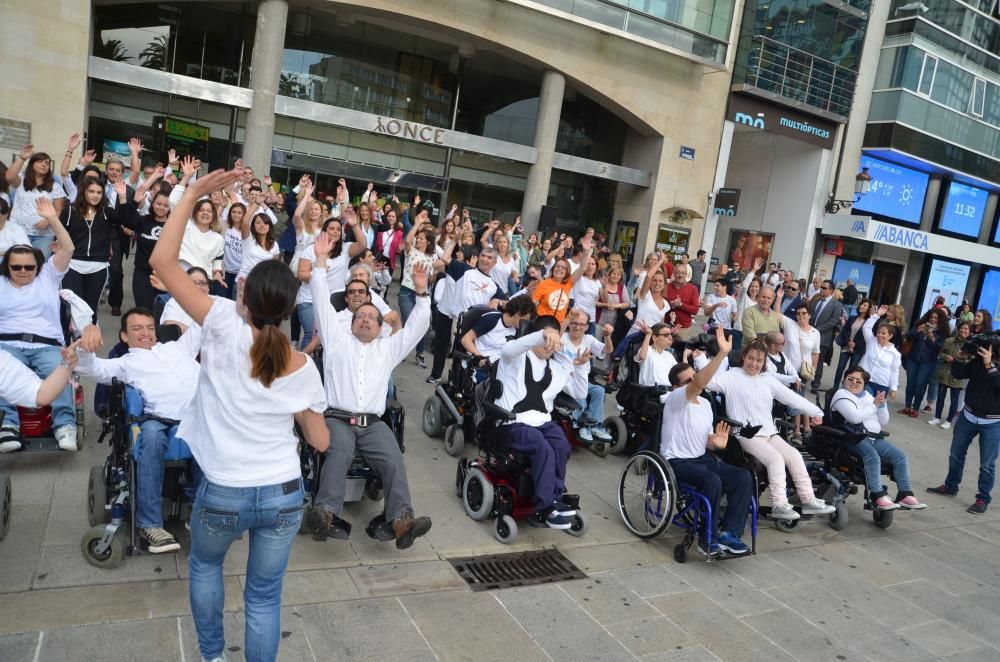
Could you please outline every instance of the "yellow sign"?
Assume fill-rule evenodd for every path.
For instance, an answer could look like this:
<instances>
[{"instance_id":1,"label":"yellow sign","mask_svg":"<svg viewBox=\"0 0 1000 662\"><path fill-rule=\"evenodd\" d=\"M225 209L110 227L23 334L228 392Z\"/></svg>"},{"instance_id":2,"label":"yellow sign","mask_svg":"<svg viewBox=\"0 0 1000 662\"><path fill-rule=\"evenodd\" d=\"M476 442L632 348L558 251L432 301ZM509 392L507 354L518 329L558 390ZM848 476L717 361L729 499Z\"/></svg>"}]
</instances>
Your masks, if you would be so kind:
<instances>
[{"instance_id":1,"label":"yellow sign","mask_svg":"<svg viewBox=\"0 0 1000 662\"><path fill-rule=\"evenodd\" d=\"M166 119L165 130L167 134L191 139L203 142L209 141L210 132L209 128L190 123L168 118Z\"/></svg>"}]
</instances>

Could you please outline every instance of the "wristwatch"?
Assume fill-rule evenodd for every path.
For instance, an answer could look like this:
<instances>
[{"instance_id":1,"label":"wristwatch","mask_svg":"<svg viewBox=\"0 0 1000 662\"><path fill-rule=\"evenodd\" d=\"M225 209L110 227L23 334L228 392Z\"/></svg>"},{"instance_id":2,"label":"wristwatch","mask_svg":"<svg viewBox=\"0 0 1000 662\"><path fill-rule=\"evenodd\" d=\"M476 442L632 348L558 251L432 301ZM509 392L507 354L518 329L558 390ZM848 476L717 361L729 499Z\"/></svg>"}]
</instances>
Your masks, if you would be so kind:
<instances>
[{"instance_id":1,"label":"wristwatch","mask_svg":"<svg viewBox=\"0 0 1000 662\"><path fill-rule=\"evenodd\" d=\"M429 292L426 292L426 291L422 293L416 293L415 296L420 297L426 297L430 296Z\"/></svg>"}]
</instances>

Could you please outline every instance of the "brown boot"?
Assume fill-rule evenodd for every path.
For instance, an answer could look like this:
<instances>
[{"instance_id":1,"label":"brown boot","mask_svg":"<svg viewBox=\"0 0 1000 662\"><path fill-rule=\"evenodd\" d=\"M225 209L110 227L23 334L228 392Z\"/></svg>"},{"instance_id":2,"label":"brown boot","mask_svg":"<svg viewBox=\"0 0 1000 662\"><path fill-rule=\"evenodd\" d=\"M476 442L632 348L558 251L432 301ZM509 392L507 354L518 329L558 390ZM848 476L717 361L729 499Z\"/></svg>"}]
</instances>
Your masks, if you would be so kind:
<instances>
[{"instance_id":1,"label":"brown boot","mask_svg":"<svg viewBox=\"0 0 1000 662\"><path fill-rule=\"evenodd\" d=\"M349 538L351 529L350 523L339 518L333 513L321 508L310 508L306 515L308 529L314 540L323 541L329 538L333 538L345 540Z\"/></svg>"},{"instance_id":2,"label":"brown boot","mask_svg":"<svg viewBox=\"0 0 1000 662\"><path fill-rule=\"evenodd\" d=\"M415 539L424 535L431 529L432 522L430 518L426 516L415 518L410 513L397 518L392 521L392 527L395 535L396 547L401 550L411 547Z\"/></svg>"}]
</instances>

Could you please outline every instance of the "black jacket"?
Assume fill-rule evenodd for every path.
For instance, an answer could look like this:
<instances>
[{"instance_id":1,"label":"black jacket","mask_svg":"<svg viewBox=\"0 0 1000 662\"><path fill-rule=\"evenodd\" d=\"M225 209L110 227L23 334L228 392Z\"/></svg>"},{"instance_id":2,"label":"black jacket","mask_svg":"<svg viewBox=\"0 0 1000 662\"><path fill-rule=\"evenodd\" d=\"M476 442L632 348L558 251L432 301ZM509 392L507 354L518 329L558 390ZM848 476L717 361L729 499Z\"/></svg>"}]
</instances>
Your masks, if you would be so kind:
<instances>
[{"instance_id":1,"label":"black jacket","mask_svg":"<svg viewBox=\"0 0 1000 662\"><path fill-rule=\"evenodd\" d=\"M118 210L106 207L89 223L75 211L72 205L67 205L63 210L60 216L60 220L67 230L74 244L75 248L73 259L83 261L106 262L110 261L112 242L118 239L121 223Z\"/></svg>"},{"instance_id":2,"label":"black jacket","mask_svg":"<svg viewBox=\"0 0 1000 662\"><path fill-rule=\"evenodd\" d=\"M952 375L959 379L969 379L965 397L965 407L975 416L981 418L1000 418L1000 367L995 361L989 369L985 367L981 358L977 357L967 362L955 361L951 364Z\"/></svg>"},{"instance_id":3,"label":"black jacket","mask_svg":"<svg viewBox=\"0 0 1000 662\"><path fill-rule=\"evenodd\" d=\"M138 211L138 206L131 198L123 211L122 225L132 230L136 237L136 248L135 267L151 271L149 264L149 259L154 249L162 231L163 223L156 222L152 214L140 215Z\"/></svg>"}]
</instances>

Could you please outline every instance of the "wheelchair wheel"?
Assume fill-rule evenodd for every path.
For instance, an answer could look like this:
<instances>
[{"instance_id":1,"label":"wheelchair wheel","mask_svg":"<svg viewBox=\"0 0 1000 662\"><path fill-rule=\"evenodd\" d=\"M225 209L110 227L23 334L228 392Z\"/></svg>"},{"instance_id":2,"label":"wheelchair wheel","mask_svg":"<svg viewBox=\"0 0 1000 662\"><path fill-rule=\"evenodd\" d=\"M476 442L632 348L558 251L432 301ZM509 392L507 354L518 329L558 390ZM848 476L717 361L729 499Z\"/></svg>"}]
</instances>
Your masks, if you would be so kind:
<instances>
[{"instance_id":1,"label":"wheelchair wheel","mask_svg":"<svg viewBox=\"0 0 1000 662\"><path fill-rule=\"evenodd\" d=\"M0 474L0 499L3 499L0 503L0 540L4 539L8 533L12 516L12 487L9 475L5 474Z\"/></svg>"},{"instance_id":2,"label":"wheelchair wheel","mask_svg":"<svg viewBox=\"0 0 1000 662\"><path fill-rule=\"evenodd\" d=\"M496 540L504 544L510 544L516 539L518 532L518 528L515 520L509 515L502 515L497 521L494 533Z\"/></svg>"},{"instance_id":3,"label":"wheelchair wheel","mask_svg":"<svg viewBox=\"0 0 1000 662\"><path fill-rule=\"evenodd\" d=\"M87 499L89 525L94 526L110 522L110 513L105 507L107 503L107 489L105 481L105 468L101 465L96 465L91 468L88 484Z\"/></svg>"},{"instance_id":4,"label":"wheelchair wheel","mask_svg":"<svg viewBox=\"0 0 1000 662\"><path fill-rule=\"evenodd\" d=\"M596 456L601 457L606 457L609 452L609 444L604 442L597 442L590 445L589 448Z\"/></svg>"},{"instance_id":5,"label":"wheelchair wheel","mask_svg":"<svg viewBox=\"0 0 1000 662\"><path fill-rule=\"evenodd\" d=\"M464 447L464 431L460 424L450 424L447 428L445 432L444 444L446 452L449 456L456 457L462 454Z\"/></svg>"},{"instance_id":6,"label":"wheelchair wheel","mask_svg":"<svg viewBox=\"0 0 1000 662\"><path fill-rule=\"evenodd\" d=\"M846 527L849 518L846 503L845 501L835 501L835 512L829 515L829 523L832 529L838 531L842 530Z\"/></svg>"},{"instance_id":7,"label":"wheelchair wheel","mask_svg":"<svg viewBox=\"0 0 1000 662\"><path fill-rule=\"evenodd\" d=\"M457 497L462 497L463 493L464 480L468 466L468 462L467 458L461 458L456 469L455 492Z\"/></svg>"},{"instance_id":8,"label":"wheelchair wheel","mask_svg":"<svg viewBox=\"0 0 1000 662\"><path fill-rule=\"evenodd\" d=\"M677 501L676 490L676 481L668 462L657 453L642 451L631 457L621 472L618 491L618 500L619 510L628 529L638 537L646 539L661 535L668 527Z\"/></svg>"},{"instance_id":9,"label":"wheelchair wheel","mask_svg":"<svg viewBox=\"0 0 1000 662\"><path fill-rule=\"evenodd\" d=\"M673 555L676 562L682 564L687 562L688 558L688 549L683 543L679 543L673 547Z\"/></svg>"},{"instance_id":10,"label":"wheelchair wheel","mask_svg":"<svg viewBox=\"0 0 1000 662\"><path fill-rule=\"evenodd\" d=\"M432 394L425 402L422 414L422 428L425 434L430 437L436 437L440 436L444 429L442 418L442 414L443 404L440 399L436 394Z\"/></svg>"},{"instance_id":11,"label":"wheelchair wheel","mask_svg":"<svg viewBox=\"0 0 1000 662\"><path fill-rule=\"evenodd\" d=\"M623 419L619 416L610 416L605 419L604 426L613 439L609 444L609 449L611 453L616 455L624 453L626 449L628 440L628 429Z\"/></svg>"},{"instance_id":12,"label":"wheelchair wheel","mask_svg":"<svg viewBox=\"0 0 1000 662\"><path fill-rule=\"evenodd\" d=\"M467 515L474 520L481 521L489 517L493 509L494 497L494 485L479 467L472 467L466 476L463 487L463 502Z\"/></svg>"},{"instance_id":13,"label":"wheelchair wheel","mask_svg":"<svg viewBox=\"0 0 1000 662\"><path fill-rule=\"evenodd\" d=\"M777 529L786 533L792 533L796 531L800 520L775 519L774 522Z\"/></svg>"},{"instance_id":14,"label":"wheelchair wheel","mask_svg":"<svg viewBox=\"0 0 1000 662\"><path fill-rule=\"evenodd\" d=\"M583 512L579 511L573 516L572 521L571 528L566 530L566 533L575 537L581 537L589 531L589 520Z\"/></svg>"},{"instance_id":15,"label":"wheelchair wheel","mask_svg":"<svg viewBox=\"0 0 1000 662\"><path fill-rule=\"evenodd\" d=\"M95 549L103 537L106 529L106 525L98 525L90 528L84 535L81 542L81 550L87 562L94 566L104 569L112 569L121 564L125 556L127 541L123 530L119 529L114 535L110 547L102 554Z\"/></svg>"},{"instance_id":16,"label":"wheelchair wheel","mask_svg":"<svg viewBox=\"0 0 1000 662\"><path fill-rule=\"evenodd\" d=\"M891 510L887 511L876 508L873 508L873 522L875 526L881 529L887 529L892 525L894 514Z\"/></svg>"}]
</instances>

